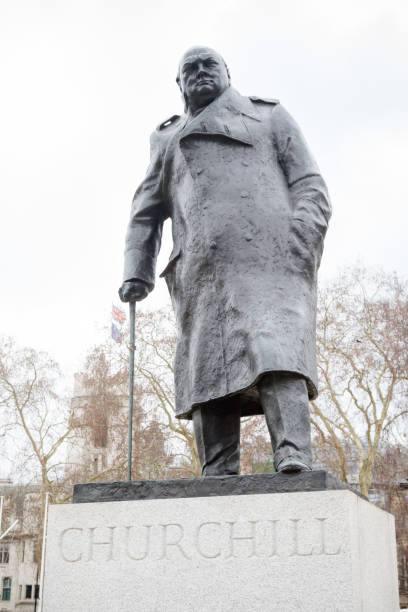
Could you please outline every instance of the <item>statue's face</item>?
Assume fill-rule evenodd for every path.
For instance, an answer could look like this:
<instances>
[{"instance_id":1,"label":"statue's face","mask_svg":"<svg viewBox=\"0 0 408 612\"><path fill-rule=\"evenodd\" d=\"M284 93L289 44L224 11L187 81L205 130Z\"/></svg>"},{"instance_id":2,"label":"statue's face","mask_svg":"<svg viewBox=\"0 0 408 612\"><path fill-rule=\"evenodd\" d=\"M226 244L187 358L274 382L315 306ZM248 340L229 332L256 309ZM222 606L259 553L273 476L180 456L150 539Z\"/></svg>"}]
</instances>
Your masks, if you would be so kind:
<instances>
[{"instance_id":1,"label":"statue's face","mask_svg":"<svg viewBox=\"0 0 408 612\"><path fill-rule=\"evenodd\" d=\"M207 105L222 93L229 85L229 77L226 65L221 56L211 49L203 47L199 47L188 50L184 55L180 63L179 72L179 84L185 98L188 106L193 110Z\"/></svg>"}]
</instances>

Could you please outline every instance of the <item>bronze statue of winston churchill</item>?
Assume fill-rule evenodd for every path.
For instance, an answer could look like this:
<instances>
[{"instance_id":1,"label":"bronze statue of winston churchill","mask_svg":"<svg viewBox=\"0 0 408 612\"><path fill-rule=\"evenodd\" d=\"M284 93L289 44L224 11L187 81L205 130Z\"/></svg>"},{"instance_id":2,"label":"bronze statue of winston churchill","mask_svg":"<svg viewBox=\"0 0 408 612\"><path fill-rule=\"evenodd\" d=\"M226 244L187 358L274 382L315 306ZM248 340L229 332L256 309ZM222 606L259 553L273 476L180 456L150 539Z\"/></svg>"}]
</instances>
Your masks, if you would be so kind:
<instances>
[{"instance_id":1,"label":"bronze statue of winston churchill","mask_svg":"<svg viewBox=\"0 0 408 612\"><path fill-rule=\"evenodd\" d=\"M239 473L240 416L264 413L270 434L276 471L294 472L312 469L309 400L317 396L317 378L315 346L316 294L317 275L331 209L326 185L297 125L278 100L243 96L231 87L229 71L223 57L208 47L195 47L186 52L180 62L177 79L186 106L183 116L174 115L158 126L151 136L151 161L145 179L135 193L126 240L124 281L120 291L122 301L142 300L154 288L156 259L160 246L163 222L168 218L172 219L173 251L163 273L171 296L178 330L175 364L176 417L192 419L204 477Z\"/></svg>"}]
</instances>

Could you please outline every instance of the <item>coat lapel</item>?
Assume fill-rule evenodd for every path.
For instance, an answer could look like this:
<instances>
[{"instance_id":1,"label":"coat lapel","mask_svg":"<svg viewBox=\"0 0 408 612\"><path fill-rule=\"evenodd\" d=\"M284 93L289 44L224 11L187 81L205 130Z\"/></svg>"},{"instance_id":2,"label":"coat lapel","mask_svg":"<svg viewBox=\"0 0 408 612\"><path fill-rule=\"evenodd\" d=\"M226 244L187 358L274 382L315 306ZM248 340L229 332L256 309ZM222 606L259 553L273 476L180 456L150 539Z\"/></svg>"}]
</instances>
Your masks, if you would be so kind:
<instances>
[{"instance_id":1,"label":"coat lapel","mask_svg":"<svg viewBox=\"0 0 408 612\"><path fill-rule=\"evenodd\" d=\"M190 136L198 134L205 136L217 135L243 143L252 146L253 140L244 116L260 121L259 117L254 107L248 98L243 97L236 91L229 87L222 95L204 109L200 114L185 125L180 134L180 141Z\"/></svg>"}]
</instances>

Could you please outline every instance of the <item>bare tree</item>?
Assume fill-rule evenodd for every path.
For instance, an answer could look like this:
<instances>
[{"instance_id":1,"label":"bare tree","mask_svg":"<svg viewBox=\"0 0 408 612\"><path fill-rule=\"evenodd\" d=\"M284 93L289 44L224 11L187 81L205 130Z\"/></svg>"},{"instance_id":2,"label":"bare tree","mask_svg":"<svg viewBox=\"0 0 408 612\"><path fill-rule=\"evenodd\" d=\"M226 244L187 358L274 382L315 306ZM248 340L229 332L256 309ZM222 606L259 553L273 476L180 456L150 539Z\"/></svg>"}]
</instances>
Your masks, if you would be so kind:
<instances>
[{"instance_id":1,"label":"bare tree","mask_svg":"<svg viewBox=\"0 0 408 612\"><path fill-rule=\"evenodd\" d=\"M24 510L24 530L38 535L38 543L35 560L39 563L41 556L42 529L47 493L51 503L61 503L69 500L72 494L72 480L67 479L65 451L67 443L74 445L87 423L71 419L69 403L62 393L62 376L58 365L48 354L29 348L19 348L11 338L3 336L0 339L0 386L1 430L5 437L5 443L12 471L10 475L17 484L26 485L30 483L37 485L29 493L29 506Z\"/></svg>"},{"instance_id":2,"label":"bare tree","mask_svg":"<svg viewBox=\"0 0 408 612\"><path fill-rule=\"evenodd\" d=\"M68 422L67 404L58 394L58 386L61 381L61 374L58 366L46 353L39 353L29 348L18 348L12 339L5 337L0 337L0 403L3 421L9 437L9 449L13 443L16 462L14 475L19 468L24 481L40 482L38 528L43 522L46 494L49 493L51 501L55 503L60 499L63 458L60 452L62 444L74 432Z\"/></svg>"},{"instance_id":3,"label":"bare tree","mask_svg":"<svg viewBox=\"0 0 408 612\"><path fill-rule=\"evenodd\" d=\"M332 467L344 481L348 481L348 456L351 448L357 457L359 486L363 494L367 495L371 484L376 455L384 436L398 427L402 427L407 414L408 378L407 368L408 352L408 335L406 325L408 313L408 287L395 274L375 273L357 266L346 270L320 292L317 329L317 352L320 383L320 395L317 401L312 403L312 421L316 434L316 444L317 454L326 448L326 458L331 457Z\"/></svg>"},{"instance_id":4,"label":"bare tree","mask_svg":"<svg viewBox=\"0 0 408 612\"><path fill-rule=\"evenodd\" d=\"M83 370L80 375L83 392L79 407L74 406L71 415L72 423L81 427L82 439L80 446L86 451L90 449L99 449L102 465L93 466L88 457L87 461L80 461L75 465L68 466L72 479L85 481L96 480L121 480L126 479L127 459L128 411L128 376L127 365L117 352L109 339L105 344L93 348L89 353ZM133 417L133 439L132 478L151 479L164 477L174 460L168 449L164 425L160 423L144 399L143 389L137 384L134 389L135 407Z\"/></svg>"}]
</instances>

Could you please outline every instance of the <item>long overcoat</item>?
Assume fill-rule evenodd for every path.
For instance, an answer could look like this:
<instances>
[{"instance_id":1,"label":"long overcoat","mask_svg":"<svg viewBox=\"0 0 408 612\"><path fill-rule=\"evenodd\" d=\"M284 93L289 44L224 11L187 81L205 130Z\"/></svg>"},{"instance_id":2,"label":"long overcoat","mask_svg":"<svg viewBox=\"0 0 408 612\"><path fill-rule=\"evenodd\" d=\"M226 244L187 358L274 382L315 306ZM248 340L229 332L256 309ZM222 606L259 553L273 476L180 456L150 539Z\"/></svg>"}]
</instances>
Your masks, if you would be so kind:
<instances>
[{"instance_id":1,"label":"long overcoat","mask_svg":"<svg viewBox=\"0 0 408 612\"><path fill-rule=\"evenodd\" d=\"M145 179L135 193L126 242L124 279L142 279L153 289L163 222L169 216L172 220L173 248L168 264L163 272L172 300L178 326L178 339L175 361L176 416L191 419L192 408L234 394L242 415L262 413L255 384L263 373L277 371L298 373L306 379L310 399L318 395L315 348L316 285L324 238L331 211L326 185L297 125L277 100L241 96L236 90L229 88L194 118L175 116L157 128L151 138L151 162Z\"/></svg>"}]
</instances>

